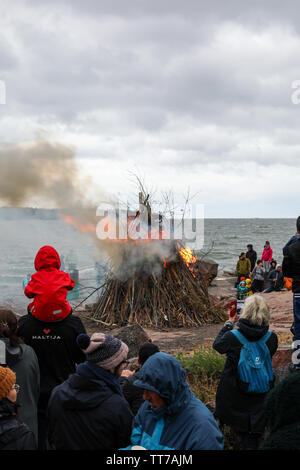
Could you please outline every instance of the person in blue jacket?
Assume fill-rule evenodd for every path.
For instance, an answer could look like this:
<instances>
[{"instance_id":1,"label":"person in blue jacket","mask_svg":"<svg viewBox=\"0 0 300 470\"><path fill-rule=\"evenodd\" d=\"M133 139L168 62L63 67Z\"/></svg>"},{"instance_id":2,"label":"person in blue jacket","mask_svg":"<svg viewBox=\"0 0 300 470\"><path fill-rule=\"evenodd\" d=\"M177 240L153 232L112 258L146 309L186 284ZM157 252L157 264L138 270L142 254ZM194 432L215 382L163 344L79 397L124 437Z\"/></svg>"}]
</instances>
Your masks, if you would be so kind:
<instances>
[{"instance_id":1,"label":"person in blue jacket","mask_svg":"<svg viewBox=\"0 0 300 470\"><path fill-rule=\"evenodd\" d=\"M132 446L125 449L129 449L133 446L140 446L148 450L223 450L223 436L212 414L208 409L194 394L190 389L186 379L185 371L179 362L172 356L158 351L150 357L140 370L139 379L134 382L135 386L144 389L144 402L141 406L133 422L131 441Z\"/></svg>"},{"instance_id":2,"label":"person in blue jacket","mask_svg":"<svg viewBox=\"0 0 300 470\"><path fill-rule=\"evenodd\" d=\"M243 300L246 296L249 291L248 287L247 289L246 280L245 282L244 280L240 282L238 286L238 298L239 300Z\"/></svg>"}]
</instances>

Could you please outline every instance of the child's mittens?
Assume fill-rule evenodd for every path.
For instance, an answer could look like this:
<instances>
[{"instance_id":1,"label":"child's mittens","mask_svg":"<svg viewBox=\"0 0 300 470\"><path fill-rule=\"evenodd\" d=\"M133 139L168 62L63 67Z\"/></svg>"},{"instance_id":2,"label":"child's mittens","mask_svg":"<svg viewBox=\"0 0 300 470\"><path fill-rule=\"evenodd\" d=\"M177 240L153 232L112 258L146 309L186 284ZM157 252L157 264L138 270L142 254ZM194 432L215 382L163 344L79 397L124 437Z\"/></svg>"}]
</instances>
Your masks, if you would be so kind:
<instances>
[{"instance_id":1,"label":"child's mittens","mask_svg":"<svg viewBox=\"0 0 300 470\"><path fill-rule=\"evenodd\" d=\"M25 277L22 282L23 286L23 289L24 291L27 286L29 282L29 281L28 277Z\"/></svg>"}]
</instances>

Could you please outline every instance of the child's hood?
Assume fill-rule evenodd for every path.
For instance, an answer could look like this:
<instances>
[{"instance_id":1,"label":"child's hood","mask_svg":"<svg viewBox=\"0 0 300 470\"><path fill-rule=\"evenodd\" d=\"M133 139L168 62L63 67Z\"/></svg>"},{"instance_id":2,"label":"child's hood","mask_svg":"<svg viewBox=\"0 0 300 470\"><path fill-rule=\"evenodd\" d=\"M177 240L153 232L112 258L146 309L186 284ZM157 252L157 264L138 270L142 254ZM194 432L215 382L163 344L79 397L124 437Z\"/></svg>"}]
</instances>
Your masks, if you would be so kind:
<instances>
[{"instance_id":1,"label":"child's hood","mask_svg":"<svg viewBox=\"0 0 300 470\"><path fill-rule=\"evenodd\" d=\"M42 246L44 247L40 248L35 258L35 268L38 272L40 270L55 269L60 269L61 264L59 255L57 251L53 247L49 246Z\"/></svg>"}]
</instances>

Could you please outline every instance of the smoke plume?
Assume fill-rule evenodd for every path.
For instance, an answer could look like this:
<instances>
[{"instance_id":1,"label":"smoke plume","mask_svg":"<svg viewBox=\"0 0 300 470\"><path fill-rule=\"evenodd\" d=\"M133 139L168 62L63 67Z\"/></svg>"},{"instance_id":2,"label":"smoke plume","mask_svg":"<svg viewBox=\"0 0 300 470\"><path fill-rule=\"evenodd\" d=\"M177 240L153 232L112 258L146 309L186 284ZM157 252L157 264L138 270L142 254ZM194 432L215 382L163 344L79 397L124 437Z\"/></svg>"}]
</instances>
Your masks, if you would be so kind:
<instances>
[{"instance_id":1,"label":"smoke plume","mask_svg":"<svg viewBox=\"0 0 300 470\"><path fill-rule=\"evenodd\" d=\"M96 227L99 220L96 216L96 209L101 199L113 205L113 201L97 187L91 191L92 182L88 177L83 178L77 165L74 148L60 143L40 139L35 142L16 145L7 145L0 148L0 200L11 206L23 206L32 204L32 201L38 201L38 205L42 203L58 208L63 219L91 236L99 249L100 258L104 253L110 260L116 276L128 277L140 272L144 273L147 269L156 271L162 268L162 260L169 255L168 245L159 243L145 243L144 247L108 239L100 241L92 227ZM91 200L87 197L87 193L95 193L95 199Z\"/></svg>"},{"instance_id":2,"label":"smoke plume","mask_svg":"<svg viewBox=\"0 0 300 470\"><path fill-rule=\"evenodd\" d=\"M66 208L79 206L84 207L86 203L81 187L83 182L78 170L75 159L75 151L71 147L58 143L51 143L45 140L41 140L36 142L16 145L6 145L0 149L0 199L12 206L22 206L28 204L32 198L37 198L50 202L59 208Z\"/></svg>"}]
</instances>

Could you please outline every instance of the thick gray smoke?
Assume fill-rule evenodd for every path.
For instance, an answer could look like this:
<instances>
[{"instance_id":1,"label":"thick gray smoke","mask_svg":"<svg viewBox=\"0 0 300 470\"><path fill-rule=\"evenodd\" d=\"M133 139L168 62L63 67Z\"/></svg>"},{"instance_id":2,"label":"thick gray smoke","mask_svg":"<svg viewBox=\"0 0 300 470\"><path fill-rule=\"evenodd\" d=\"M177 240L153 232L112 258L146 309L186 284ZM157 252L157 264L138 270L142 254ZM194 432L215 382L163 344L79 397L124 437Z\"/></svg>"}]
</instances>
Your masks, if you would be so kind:
<instances>
[{"instance_id":1,"label":"thick gray smoke","mask_svg":"<svg viewBox=\"0 0 300 470\"><path fill-rule=\"evenodd\" d=\"M81 188L82 182L76 163L74 149L65 145L58 143L51 143L45 140L41 140L36 142L28 144L12 145L6 145L0 149L0 199L6 203L13 206L22 206L28 204L32 198L38 198L49 202L59 208L66 208L79 206L82 207L86 206L86 202L82 196L83 193Z\"/></svg>"},{"instance_id":2,"label":"thick gray smoke","mask_svg":"<svg viewBox=\"0 0 300 470\"><path fill-rule=\"evenodd\" d=\"M99 240L93 227L96 227L99 220L96 215L96 209L101 199L115 203L97 187L91 191L91 181L87 178L83 178L78 168L73 148L60 143L52 143L46 140L39 140L32 143L13 145L7 145L0 148L0 200L11 206L19 206L30 205L32 200L41 202L59 209L63 218L68 222L91 236L99 249L99 254L110 258L115 275L125 278L141 273L159 271L163 265L163 259L170 255L169 244L154 243L136 244L120 242L113 240ZM93 191L95 195L95 201L89 200L86 195Z\"/></svg>"}]
</instances>

